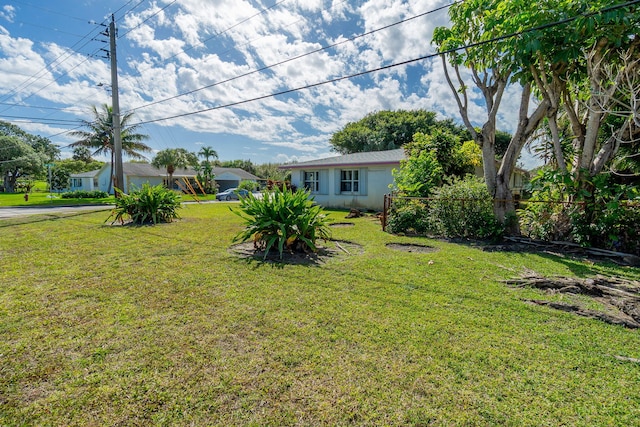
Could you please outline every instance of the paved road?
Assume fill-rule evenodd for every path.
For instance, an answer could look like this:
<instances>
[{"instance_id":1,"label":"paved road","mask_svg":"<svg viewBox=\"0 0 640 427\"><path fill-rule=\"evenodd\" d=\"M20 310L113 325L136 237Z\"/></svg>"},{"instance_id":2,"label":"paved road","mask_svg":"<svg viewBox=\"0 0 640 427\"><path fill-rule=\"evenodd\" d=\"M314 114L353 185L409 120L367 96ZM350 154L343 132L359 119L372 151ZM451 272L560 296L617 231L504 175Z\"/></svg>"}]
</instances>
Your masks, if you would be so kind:
<instances>
[{"instance_id":1,"label":"paved road","mask_svg":"<svg viewBox=\"0 0 640 427\"><path fill-rule=\"evenodd\" d=\"M90 212L93 211L102 211L111 209L113 206L105 205L94 205L90 206L48 206L26 207L0 207L0 220L31 215L45 215L49 214L72 213L86 211Z\"/></svg>"}]
</instances>

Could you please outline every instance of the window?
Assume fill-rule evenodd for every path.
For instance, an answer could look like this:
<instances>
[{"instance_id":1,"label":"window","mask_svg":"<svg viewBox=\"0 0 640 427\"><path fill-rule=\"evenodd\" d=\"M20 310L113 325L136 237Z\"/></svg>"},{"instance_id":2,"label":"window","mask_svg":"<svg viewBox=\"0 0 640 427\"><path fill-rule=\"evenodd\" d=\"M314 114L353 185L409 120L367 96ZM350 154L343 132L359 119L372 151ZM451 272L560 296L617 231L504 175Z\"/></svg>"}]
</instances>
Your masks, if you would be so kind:
<instances>
[{"instance_id":1,"label":"window","mask_svg":"<svg viewBox=\"0 0 640 427\"><path fill-rule=\"evenodd\" d=\"M359 193L359 170L342 170L340 177L340 191L343 193Z\"/></svg>"},{"instance_id":2,"label":"window","mask_svg":"<svg viewBox=\"0 0 640 427\"><path fill-rule=\"evenodd\" d=\"M316 172L304 172L304 187L312 193L319 193L319 172L315 171Z\"/></svg>"},{"instance_id":3,"label":"window","mask_svg":"<svg viewBox=\"0 0 640 427\"><path fill-rule=\"evenodd\" d=\"M72 187L74 187L78 188L82 187L82 179L78 178L73 178L72 181Z\"/></svg>"},{"instance_id":4,"label":"window","mask_svg":"<svg viewBox=\"0 0 640 427\"><path fill-rule=\"evenodd\" d=\"M93 180L93 186L94 188L98 188L99 186L98 182L98 178L96 177L94 177Z\"/></svg>"}]
</instances>

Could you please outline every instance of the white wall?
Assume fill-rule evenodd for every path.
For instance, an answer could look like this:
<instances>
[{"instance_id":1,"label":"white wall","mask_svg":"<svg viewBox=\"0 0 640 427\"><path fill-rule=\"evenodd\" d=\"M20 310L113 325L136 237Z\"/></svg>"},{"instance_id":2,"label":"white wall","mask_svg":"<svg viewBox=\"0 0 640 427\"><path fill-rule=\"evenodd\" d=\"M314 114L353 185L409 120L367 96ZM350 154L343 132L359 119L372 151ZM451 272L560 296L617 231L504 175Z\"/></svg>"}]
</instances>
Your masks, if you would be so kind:
<instances>
[{"instance_id":1,"label":"white wall","mask_svg":"<svg viewBox=\"0 0 640 427\"><path fill-rule=\"evenodd\" d=\"M357 168L360 172L360 194L339 194L340 168L293 170L292 175L292 184L298 188L304 187L304 172L320 171L320 190L318 194L312 194L316 203L324 207L349 209L353 208L380 211L384 208L384 195L391 192L389 185L393 183L392 169L399 167L390 165L388 166L377 166ZM344 169L355 169L350 166Z\"/></svg>"}]
</instances>

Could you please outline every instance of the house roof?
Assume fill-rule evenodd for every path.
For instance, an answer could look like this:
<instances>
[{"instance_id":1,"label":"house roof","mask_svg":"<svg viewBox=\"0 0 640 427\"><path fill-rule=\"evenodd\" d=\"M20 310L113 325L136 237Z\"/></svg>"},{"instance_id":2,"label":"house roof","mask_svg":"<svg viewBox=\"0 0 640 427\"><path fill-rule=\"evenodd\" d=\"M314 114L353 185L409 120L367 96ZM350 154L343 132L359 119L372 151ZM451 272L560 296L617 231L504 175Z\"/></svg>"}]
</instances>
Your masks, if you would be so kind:
<instances>
[{"instance_id":1,"label":"house roof","mask_svg":"<svg viewBox=\"0 0 640 427\"><path fill-rule=\"evenodd\" d=\"M399 164L401 160L406 158L403 148L400 149L379 151L354 153L338 156L280 166L280 169L299 169L304 168L357 166L380 165L392 165Z\"/></svg>"},{"instance_id":2,"label":"house roof","mask_svg":"<svg viewBox=\"0 0 640 427\"><path fill-rule=\"evenodd\" d=\"M97 176L101 170L102 169L99 169L87 172L70 174L70 177L77 178L92 178Z\"/></svg>"},{"instance_id":3,"label":"house roof","mask_svg":"<svg viewBox=\"0 0 640 427\"><path fill-rule=\"evenodd\" d=\"M239 177L243 180L248 180L255 181L262 180L262 179L240 168L232 168L214 167L213 172L216 176L220 176L226 173L230 173L235 175Z\"/></svg>"},{"instance_id":4,"label":"house roof","mask_svg":"<svg viewBox=\"0 0 640 427\"><path fill-rule=\"evenodd\" d=\"M151 176L158 177L167 175L166 168L157 168L150 164L144 163L123 163L123 173L127 176L139 176L137 177ZM197 173L192 169L188 168L176 168L173 174L174 177L191 177L196 176Z\"/></svg>"}]
</instances>

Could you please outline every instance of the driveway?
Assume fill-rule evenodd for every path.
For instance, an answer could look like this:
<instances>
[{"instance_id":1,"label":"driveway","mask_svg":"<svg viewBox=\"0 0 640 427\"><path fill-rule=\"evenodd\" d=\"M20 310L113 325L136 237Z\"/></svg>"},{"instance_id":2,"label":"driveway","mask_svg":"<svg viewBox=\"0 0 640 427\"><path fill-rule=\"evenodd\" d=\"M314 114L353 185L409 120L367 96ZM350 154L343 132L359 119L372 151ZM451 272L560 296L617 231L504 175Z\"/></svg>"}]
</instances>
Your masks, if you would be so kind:
<instances>
[{"instance_id":1,"label":"driveway","mask_svg":"<svg viewBox=\"0 0 640 427\"><path fill-rule=\"evenodd\" d=\"M23 207L0 207L0 220L5 219L14 218L32 215L42 215L66 213L89 212L105 211L113 208L113 206L107 205L85 205L83 206L45 206Z\"/></svg>"}]
</instances>

